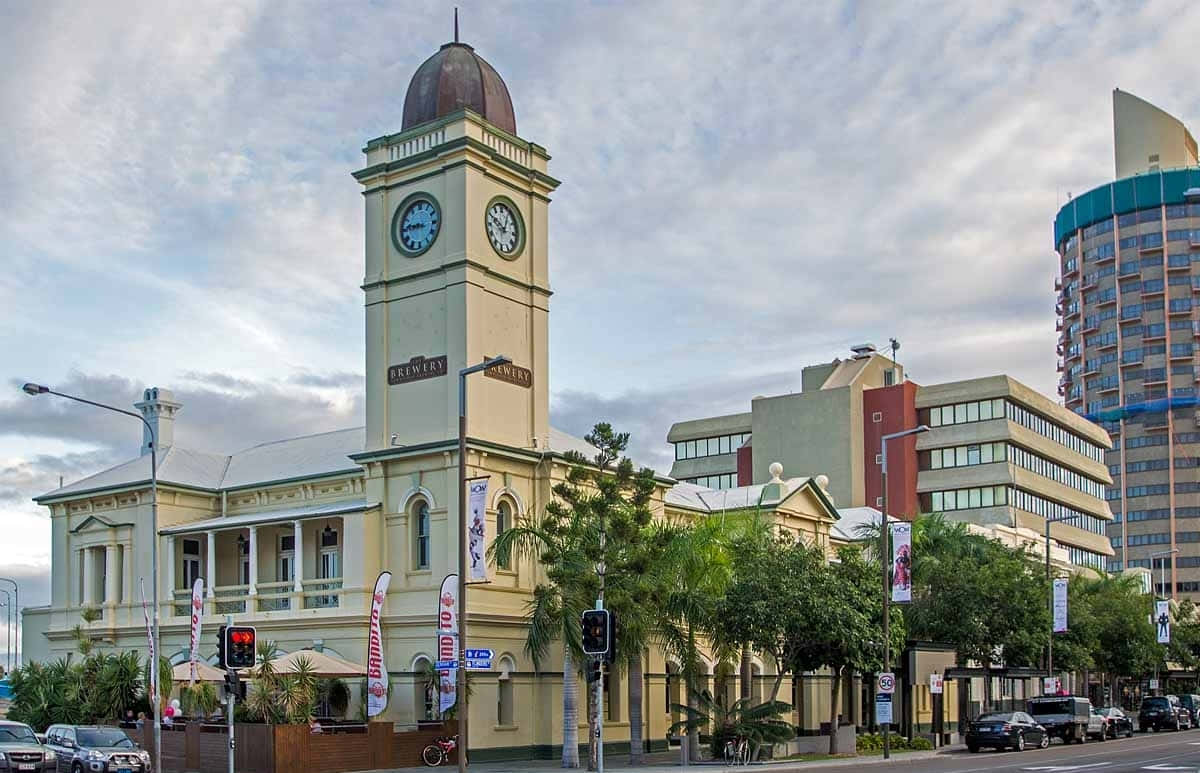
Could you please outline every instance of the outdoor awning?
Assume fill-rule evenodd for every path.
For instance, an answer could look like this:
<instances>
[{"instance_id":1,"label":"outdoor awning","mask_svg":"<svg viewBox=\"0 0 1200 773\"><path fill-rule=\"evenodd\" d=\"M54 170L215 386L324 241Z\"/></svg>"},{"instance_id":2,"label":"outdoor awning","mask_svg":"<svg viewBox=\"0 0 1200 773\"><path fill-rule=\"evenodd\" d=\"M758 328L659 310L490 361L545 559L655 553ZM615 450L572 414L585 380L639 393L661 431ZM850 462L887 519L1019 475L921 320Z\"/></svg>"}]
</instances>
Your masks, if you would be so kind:
<instances>
[{"instance_id":1,"label":"outdoor awning","mask_svg":"<svg viewBox=\"0 0 1200 773\"><path fill-rule=\"evenodd\" d=\"M197 680L208 682L225 682L225 672L203 661L197 661ZM172 669L172 681L177 682L188 682L190 678L190 663L186 661L176 665Z\"/></svg>"},{"instance_id":2,"label":"outdoor awning","mask_svg":"<svg viewBox=\"0 0 1200 773\"><path fill-rule=\"evenodd\" d=\"M367 672L365 666L358 665L327 653L314 650L298 650L291 653L272 659L271 663L276 673L285 674L296 673L299 660L307 660L311 670L315 676L326 678L343 678L365 676ZM255 675L260 667L257 666L248 672Z\"/></svg>"},{"instance_id":3,"label":"outdoor awning","mask_svg":"<svg viewBox=\"0 0 1200 773\"><path fill-rule=\"evenodd\" d=\"M195 521L160 529L160 535L175 535L244 528L253 525L260 525L362 512L378 506L378 503L369 504L364 498L346 501L301 507L267 511Z\"/></svg>"}]
</instances>

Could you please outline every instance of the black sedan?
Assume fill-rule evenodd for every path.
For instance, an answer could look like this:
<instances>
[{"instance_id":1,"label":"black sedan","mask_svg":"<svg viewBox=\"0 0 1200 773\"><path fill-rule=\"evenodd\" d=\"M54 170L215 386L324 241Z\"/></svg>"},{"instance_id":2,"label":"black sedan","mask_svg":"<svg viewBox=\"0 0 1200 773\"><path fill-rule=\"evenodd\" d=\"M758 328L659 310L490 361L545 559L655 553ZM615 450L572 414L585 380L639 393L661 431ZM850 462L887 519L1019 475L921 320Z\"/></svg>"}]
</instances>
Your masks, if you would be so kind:
<instances>
[{"instance_id":1,"label":"black sedan","mask_svg":"<svg viewBox=\"0 0 1200 773\"><path fill-rule=\"evenodd\" d=\"M1098 714L1104 718L1104 733L1106 738L1115 739L1122 736L1132 737L1134 730L1132 719L1122 709L1115 707L1104 707L1097 710Z\"/></svg>"},{"instance_id":2,"label":"black sedan","mask_svg":"<svg viewBox=\"0 0 1200 773\"><path fill-rule=\"evenodd\" d=\"M965 740L969 751L974 753L985 747L1023 751L1029 747L1046 748L1049 744L1049 738L1044 728L1027 713L1019 712L990 713L982 715L969 725Z\"/></svg>"}]
</instances>

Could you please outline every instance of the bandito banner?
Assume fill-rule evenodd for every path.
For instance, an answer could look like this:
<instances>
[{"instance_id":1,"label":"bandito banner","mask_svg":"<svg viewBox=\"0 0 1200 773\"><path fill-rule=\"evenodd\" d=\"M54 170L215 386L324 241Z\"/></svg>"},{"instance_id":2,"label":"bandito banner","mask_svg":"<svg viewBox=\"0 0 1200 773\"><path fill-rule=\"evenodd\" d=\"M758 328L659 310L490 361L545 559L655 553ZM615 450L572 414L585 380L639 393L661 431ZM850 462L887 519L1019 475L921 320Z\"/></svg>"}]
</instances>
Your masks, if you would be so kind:
<instances>
[{"instance_id":1,"label":"bandito banner","mask_svg":"<svg viewBox=\"0 0 1200 773\"><path fill-rule=\"evenodd\" d=\"M384 663L381 624L381 614L390 581L391 573L383 570L378 576L374 590L369 623L367 658L367 716L372 717L384 712L388 701L388 688L389 676Z\"/></svg>"},{"instance_id":2,"label":"bandito banner","mask_svg":"<svg viewBox=\"0 0 1200 773\"><path fill-rule=\"evenodd\" d=\"M456 661L458 657L458 611L457 594L458 574L449 574L444 578L438 598L437 615L437 656L439 661ZM456 670L438 670L439 680L439 713L444 713L456 703Z\"/></svg>"},{"instance_id":3,"label":"bandito banner","mask_svg":"<svg viewBox=\"0 0 1200 773\"><path fill-rule=\"evenodd\" d=\"M892 538L892 584L891 601L901 603L912 602L912 524L905 522L897 522L889 525Z\"/></svg>"},{"instance_id":4,"label":"bandito banner","mask_svg":"<svg viewBox=\"0 0 1200 773\"><path fill-rule=\"evenodd\" d=\"M472 479L468 481L468 521L470 570L468 576L471 582L485 582L488 578L484 556L487 529L486 522L486 503L488 487L488 477Z\"/></svg>"},{"instance_id":5,"label":"bandito banner","mask_svg":"<svg viewBox=\"0 0 1200 773\"><path fill-rule=\"evenodd\" d=\"M190 662L189 686L194 686L197 676L197 664L199 657L199 652L203 607L204 582L203 578L197 578L193 584L191 602L191 630L189 664Z\"/></svg>"},{"instance_id":6,"label":"bandito banner","mask_svg":"<svg viewBox=\"0 0 1200 773\"><path fill-rule=\"evenodd\" d=\"M1067 632L1068 628L1068 580L1064 578L1055 578L1053 582L1053 633Z\"/></svg>"}]
</instances>

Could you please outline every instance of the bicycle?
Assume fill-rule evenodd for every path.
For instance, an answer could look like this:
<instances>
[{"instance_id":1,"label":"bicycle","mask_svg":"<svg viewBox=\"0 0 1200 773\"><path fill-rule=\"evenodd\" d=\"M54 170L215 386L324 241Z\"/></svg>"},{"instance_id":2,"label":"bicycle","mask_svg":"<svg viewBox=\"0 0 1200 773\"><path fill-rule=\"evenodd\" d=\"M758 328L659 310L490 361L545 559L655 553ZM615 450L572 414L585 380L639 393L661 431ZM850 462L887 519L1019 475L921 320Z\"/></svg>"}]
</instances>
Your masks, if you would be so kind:
<instances>
[{"instance_id":1,"label":"bicycle","mask_svg":"<svg viewBox=\"0 0 1200 773\"><path fill-rule=\"evenodd\" d=\"M748 740L744 738L736 737L725 741L724 746L724 761L727 766L747 766L749 763L750 752Z\"/></svg>"},{"instance_id":2,"label":"bicycle","mask_svg":"<svg viewBox=\"0 0 1200 773\"><path fill-rule=\"evenodd\" d=\"M437 767L448 761L451 752L455 750L457 743L457 736L451 737L442 737L436 738L434 742L425 746L422 752L422 758L425 764L430 767Z\"/></svg>"}]
</instances>

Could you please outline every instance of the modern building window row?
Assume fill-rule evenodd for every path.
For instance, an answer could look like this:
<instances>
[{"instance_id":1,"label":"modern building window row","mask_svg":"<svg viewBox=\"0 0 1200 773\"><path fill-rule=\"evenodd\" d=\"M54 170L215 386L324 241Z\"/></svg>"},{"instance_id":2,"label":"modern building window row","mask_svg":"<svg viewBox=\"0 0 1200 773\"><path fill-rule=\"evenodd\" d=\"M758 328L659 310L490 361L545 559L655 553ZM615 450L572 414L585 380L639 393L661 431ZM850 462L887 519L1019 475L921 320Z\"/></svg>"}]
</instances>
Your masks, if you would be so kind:
<instances>
[{"instance_id":1,"label":"modern building window row","mask_svg":"<svg viewBox=\"0 0 1200 773\"><path fill-rule=\"evenodd\" d=\"M1137 380L1154 382L1165 380L1166 374L1165 368L1149 368L1145 369L1136 369L1126 370L1123 374L1124 381L1132 381ZM1132 402L1132 399L1127 399L1127 402Z\"/></svg>"},{"instance_id":2,"label":"modern building window row","mask_svg":"<svg viewBox=\"0 0 1200 773\"><path fill-rule=\"evenodd\" d=\"M1160 446L1168 444L1168 438L1163 435L1148 435L1139 437L1132 437L1124 439L1115 439L1113 450L1115 451L1120 449L1123 442L1127 450L1136 448Z\"/></svg>"},{"instance_id":3,"label":"modern building window row","mask_svg":"<svg viewBox=\"0 0 1200 773\"><path fill-rule=\"evenodd\" d=\"M1200 243L1200 229L1172 229L1167 231L1167 241L1187 241Z\"/></svg>"},{"instance_id":4,"label":"modern building window row","mask_svg":"<svg viewBox=\"0 0 1200 773\"><path fill-rule=\"evenodd\" d=\"M1071 432L1027 409L1010 401L1005 401L1007 417L1011 420L1042 436L1052 440L1098 462L1103 462L1105 449Z\"/></svg>"},{"instance_id":5,"label":"modern building window row","mask_svg":"<svg viewBox=\"0 0 1200 773\"><path fill-rule=\"evenodd\" d=\"M1089 226L1083 230L1083 239L1089 240L1099 235L1112 232L1114 228L1114 220L1110 217L1102 220Z\"/></svg>"},{"instance_id":6,"label":"modern building window row","mask_svg":"<svg viewBox=\"0 0 1200 773\"><path fill-rule=\"evenodd\" d=\"M1095 413L1106 408L1118 406L1120 402L1119 395L1113 394L1096 401L1092 401L1088 403L1088 413Z\"/></svg>"},{"instance_id":7,"label":"modern building window row","mask_svg":"<svg viewBox=\"0 0 1200 773\"><path fill-rule=\"evenodd\" d=\"M1005 461L1007 444L1003 442L994 442L933 449L922 453L920 461L921 469L932 470L947 468L971 466Z\"/></svg>"},{"instance_id":8,"label":"modern building window row","mask_svg":"<svg viewBox=\"0 0 1200 773\"><path fill-rule=\"evenodd\" d=\"M1191 298L1179 298L1170 300L1169 307L1170 313L1191 311L1193 305Z\"/></svg>"},{"instance_id":9,"label":"modern building window row","mask_svg":"<svg viewBox=\"0 0 1200 773\"><path fill-rule=\"evenodd\" d=\"M1166 470L1169 466L1169 460L1165 459L1154 459L1131 462L1126 463L1126 473L1136 473L1161 470Z\"/></svg>"},{"instance_id":10,"label":"modern building window row","mask_svg":"<svg viewBox=\"0 0 1200 773\"><path fill-rule=\"evenodd\" d=\"M722 474L683 479L682 482L686 482L716 490L729 489L737 487L737 477L736 473L730 473L726 474Z\"/></svg>"},{"instance_id":11,"label":"modern building window row","mask_svg":"<svg viewBox=\"0 0 1200 773\"><path fill-rule=\"evenodd\" d=\"M1102 353L1099 358L1090 359L1086 361L1085 368L1087 372L1095 372L1099 370L1102 365L1116 362L1117 358L1116 352L1108 352Z\"/></svg>"},{"instance_id":12,"label":"modern building window row","mask_svg":"<svg viewBox=\"0 0 1200 773\"><path fill-rule=\"evenodd\" d=\"M1113 345L1117 343L1117 333L1112 331L1098 335L1085 338L1085 345L1089 347L1097 347L1109 345Z\"/></svg>"},{"instance_id":13,"label":"modern building window row","mask_svg":"<svg viewBox=\"0 0 1200 773\"><path fill-rule=\"evenodd\" d=\"M1200 493L1200 482L1177 482L1175 485L1175 493L1179 494L1184 493Z\"/></svg>"},{"instance_id":14,"label":"modern building window row","mask_svg":"<svg viewBox=\"0 0 1200 773\"><path fill-rule=\"evenodd\" d=\"M1165 495L1170 493L1170 486L1167 484L1146 484L1148 485L1130 486L1126 488L1126 498L1134 498L1146 496Z\"/></svg>"},{"instance_id":15,"label":"modern building window row","mask_svg":"<svg viewBox=\"0 0 1200 773\"><path fill-rule=\"evenodd\" d=\"M931 427L944 426L1003 418L1005 414L1005 400L1001 398L933 407L923 411L926 417L926 423Z\"/></svg>"},{"instance_id":16,"label":"modern building window row","mask_svg":"<svg viewBox=\"0 0 1200 773\"><path fill-rule=\"evenodd\" d=\"M1108 557L1082 548L1068 546L1069 558L1071 565L1090 567L1103 571Z\"/></svg>"},{"instance_id":17,"label":"modern building window row","mask_svg":"<svg viewBox=\"0 0 1200 773\"><path fill-rule=\"evenodd\" d=\"M1107 242L1084 252L1084 263L1116 256L1116 245L1112 242Z\"/></svg>"},{"instance_id":18,"label":"modern building window row","mask_svg":"<svg viewBox=\"0 0 1200 773\"><path fill-rule=\"evenodd\" d=\"M1121 249L1136 248L1150 248L1162 246L1163 240L1161 232L1156 231L1144 234L1126 237L1121 239L1119 245Z\"/></svg>"},{"instance_id":19,"label":"modern building window row","mask_svg":"<svg viewBox=\"0 0 1200 773\"><path fill-rule=\"evenodd\" d=\"M1128 536L1128 547L1150 545L1171 544L1171 536L1169 532L1154 533ZM1189 532L1176 532L1175 543L1191 543L1200 542L1200 531L1191 531ZM1120 538L1113 537L1112 541L1113 547L1121 547Z\"/></svg>"},{"instance_id":20,"label":"modern building window row","mask_svg":"<svg viewBox=\"0 0 1200 773\"><path fill-rule=\"evenodd\" d=\"M1018 446L1009 445L1009 458L1013 463L1038 475L1051 479L1094 497L1104 499L1105 486L1101 483L1028 451Z\"/></svg>"},{"instance_id":21,"label":"modern building window row","mask_svg":"<svg viewBox=\"0 0 1200 773\"><path fill-rule=\"evenodd\" d=\"M1192 277L1187 274L1174 274L1168 278L1167 284L1170 286L1192 286Z\"/></svg>"},{"instance_id":22,"label":"modern building window row","mask_svg":"<svg viewBox=\"0 0 1200 773\"><path fill-rule=\"evenodd\" d=\"M1015 487L1009 491L1009 502L1016 508L1030 512L1045 518L1050 518L1055 520L1070 519L1071 524L1090 532L1101 535L1105 535L1107 521Z\"/></svg>"},{"instance_id":23,"label":"modern building window row","mask_svg":"<svg viewBox=\"0 0 1200 773\"><path fill-rule=\"evenodd\" d=\"M1146 279L1141 281L1141 289L1143 294L1148 293L1160 292L1164 290L1165 286L1164 282L1162 278L1156 278L1154 279Z\"/></svg>"},{"instance_id":24,"label":"modern building window row","mask_svg":"<svg viewBox=\"0 0 1200 773\"><path fill-rule=\"evenodd\" d=\"M1115 301L1117 296L1117 292L1116 288L1110 288L1105 290L1091 293L1084 296L1085 305L1091 305Z\"/></svg>"},{"instance_id":25,"label":"modern building window row","mask_svg":"<svg viewBox=\"0 0 1200 773\"><path fill-rule=\"evenodd\" d=\"M932 492L922 495L922 507L927 512L942 512L1005 505L1008 501L1008 487L1000 485Z\"/></svg>"},{"instance_id":26,"label":"modern building window row","mask_svg":"<svg viewBox=\"0 0 1200 773\"><path fill-rule=\"evenodd\" d=\"M1185 356L1192 356L1194 353L1194 345L1190 342L1186 343L1172 343L1170 349L1170 356L1174 357Z\"/></svg>"},{"instance_id":27,"label":"modern building window row","mask_svg":"<svg viewBox=\"0 0 1200 773\"><path fill-rule=\"evenodd\" d=\"M1188 253L1168 254L1168 267L1177 267L1188 266L1192 261L1192 256Z\"/></svg>"},{"instance_id":28,"label":"modern building window row","mask_svg":"<svg viewBox=\"0 0 1200 773\"><path fill-rule=\"evenodd\" d=\"M1151 509L1128 511L1126 518L1128 522L1151 520L1165 520L1171 518L1171 510L1167 508L1155 508ZM1189 506L1191 507L1175 507L1175 515L1176 519L1191 518L1200 518L1200 507ZM1114 523L1120 522L1122 515L1120 511L1114 511Z\"/></svg>"},{"instance_id":29,"label":"modern building window row","mask_svg":"<svg viewBox=\"0 0 1200 773\"><path fill-rule=\"evenodd\" d=\"M676 460L682 460L734 453L750 438L750 433L740 433L678 442L674 443Z\"/></svg>"}]
</instances>

